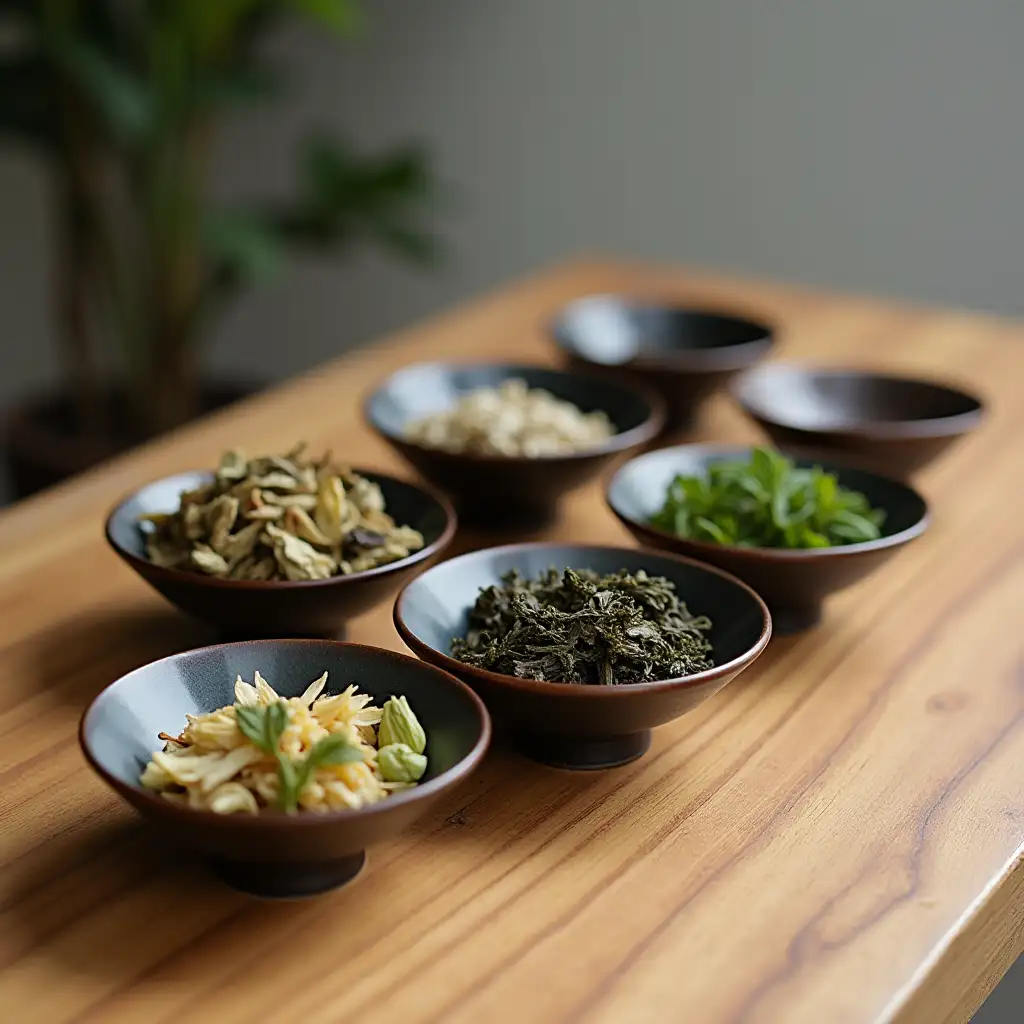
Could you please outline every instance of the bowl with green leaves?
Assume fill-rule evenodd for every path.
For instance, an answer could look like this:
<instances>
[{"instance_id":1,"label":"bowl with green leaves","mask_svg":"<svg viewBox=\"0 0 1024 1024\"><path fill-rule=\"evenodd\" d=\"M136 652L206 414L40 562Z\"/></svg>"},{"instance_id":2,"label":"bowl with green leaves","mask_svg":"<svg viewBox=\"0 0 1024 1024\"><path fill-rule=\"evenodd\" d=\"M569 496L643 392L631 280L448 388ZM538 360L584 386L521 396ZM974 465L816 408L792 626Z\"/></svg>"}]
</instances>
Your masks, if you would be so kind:
<instances>
[{"instance_id":1,"label":"bowl with green leaves","mask_svg":"<svg viewBox=\"0 0 1024 1024\"><path fill-rule=\"evenodd\" d=\"M606 499L613 512L641 544L683 554L723 568L749 583L765 600L771 610L775 629L781 633L796 632L818 624L824 598L861 580L928 527L929 513L925 500L907 484L871 472L807 454L789 457L769 448L721 445L685 445L646 453L620 467L607 488Z\"/></svg>"}]
</instances>

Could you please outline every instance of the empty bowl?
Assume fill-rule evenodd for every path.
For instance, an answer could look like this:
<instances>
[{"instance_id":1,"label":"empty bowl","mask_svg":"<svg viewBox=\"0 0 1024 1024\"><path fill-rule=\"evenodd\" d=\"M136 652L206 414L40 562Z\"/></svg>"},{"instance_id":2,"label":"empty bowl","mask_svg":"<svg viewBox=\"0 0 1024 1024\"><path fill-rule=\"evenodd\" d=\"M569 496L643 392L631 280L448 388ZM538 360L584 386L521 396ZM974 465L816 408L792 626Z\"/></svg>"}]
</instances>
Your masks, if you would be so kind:
<instances>
[{"instance_id":1,"label":"empty bowl","mask_svg":"<svg viewBox=\"0 0 1024 1024\"><path fill-rule=\"evenodd\" d=\"M377 648L323 640L268 640L218 645L177 654L138 668L111 684L96 697L81 719L79 741L89 764L107 784L166 835L168 841L205 854L216 873L231 886L263 897L312 896L352 880L364 865L366 848L398 833L430 809L445 792L467 777L483 758L490 739L490 718L477 696L455 678L416 659ZM177 735L188 715L208 713L234 702L233 686L237 675L251 682L257 669L282 697L296 696L325 671L329 673L326 693L339 693L353 682L380 707L391 696L406 696L427 735L428 769L420 784L361 809L328 813L261 811L258 815L214 813L176 805L139 784L139 777L154 751L162 749L161 731Z\"/></svg>"},{"instance_id":2,"label":"empty bowl","mask_svg":"<svg viewBox=\"0 0 1024 1024\"><path fill-rule=\"evenodd\" d=\"M775 631L789 634L814 626L822 615L822 603L827 596L858 581L893 555L901 547L923 533L930 519L924 499L907 485L881 475L816 458L795 458L798 467L818 466L836 475L841 486L863 493L873 507L886 511L880 539L826 548L792 550L724 545L687 539L650 525L649 518L662 508L669 485L676 475L701 476L713 462L747 460L751 448L743 446L690 445L658 450L640 456L623 465L610 482L606 496L610 508L641 544L678 553L721 567L748 583L763 597L771 611Z\"/></svg>"},{"instance_id":3,"label":"empty bowl","mask_svg":"<svg viewBox=\"0 0 1024 1024\"><path fill-rule=\"evenodd\" d=\"M180 494L209 482L214 475L206 470L180 473L146 485L121 501L107 518L106 537L113 550L144 579L180 610L214 625L230 638L281 636L338 636L348 619L371 608L398 588L401 583L448 546L456 530L455 514L446 500L428 489L381 474L357 468L357 472L382 488L387 510L399 525L410 525L423 534L425 546L404 559L361 572L321 580L279 581L230 580L156 565L147 556L139 516L154 512L174 512L178 507Z\"/></svg>"},{"instance_id":4,"label":"empty bowl","mask_svg":"<svg viewBox=\"0 0 1024 1024\"><path fill-rule=\"evenodd\" d=\"M649 749L652 729L683 715L722 688L761 654L771 635L771 619L764 603L751 588L720 570L685 558L648 550L588 545L532 543L484 549L456 557L429 570L404 588L395 604L395 624L404 641L419 657L461 678L482 697L498 723L506 728L523 754L550 766L574 769L608 768L632 761ZM499 584L504 573L514 569L531 578L551 567L589 569L602 574L639 570L671 580L692 614L711 617L714 668L688 676L639 684L595 685L536 681L495 673L465 664L451 657L451 640L466 634L469 613L482 587Z\"/></svg>"},{"instance_id":5,"label":"empty bowl","mask_svg":"<svg viewBox=\"0 0 1024 1024\"><path fill-rule=\"evenodd\" d=\"M733 382L733 393L740 405L781 448L813 448L831 452L888 475L904 478L926 465L960 437L975 428L984 420L982 400L958 388L925 380L860 371L821 369L777 362L752 369Z\"/></svg>"},{"instance_id":6,"label":"empty bowl","mask_svg":"<svg viewBox=\"0 0 1024 1024\"><path fill-rule=\"evenodd\" d=\"M462 522L481 527L535 529L553 519L561 496L597 475L610 461L639 448L657 434L664 418L659 400L645 391L590 374L528 366L488 364L457 365L436 363L411 365L393 374L365 400L364 410L367 423L429 481L453 497ZM494 388L513 378L523 379L530 389L541 388L587 412L605 411L617 431L611 438L583 451L540 457L484 455L451 452L418 444L405 437L410 423L451 407L462 395L485 388Z\"/></svg>"},{"instance_id":7,"label":"empty bowl","mask_svg":"<svg viewBox=\"0 0 1024 1024\"><path fill-rule=\"evenodd\" d=\"M617 379L633 379L655 390L664 399L667 411L667 431L676 432L692 426L702 401L732 376L766 356L773 346L774 330L765 323L726 314L636 300L614 295L595 295L575 301L559 313L552 326L554 339L571 366L599 369L615 375Z\"/></svg>"}]
</instances>

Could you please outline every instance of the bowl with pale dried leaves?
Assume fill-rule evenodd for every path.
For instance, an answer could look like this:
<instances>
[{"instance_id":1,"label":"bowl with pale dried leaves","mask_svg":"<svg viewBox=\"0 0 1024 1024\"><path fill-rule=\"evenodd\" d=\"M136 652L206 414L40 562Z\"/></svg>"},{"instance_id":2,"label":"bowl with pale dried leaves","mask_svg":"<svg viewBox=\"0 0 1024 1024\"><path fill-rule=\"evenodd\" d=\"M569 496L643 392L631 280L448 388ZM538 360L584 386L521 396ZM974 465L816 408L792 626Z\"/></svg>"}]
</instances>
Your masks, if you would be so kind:
<instances>
[{"instance_id":1,"label":"bowl with pale dried leaves","mask_svg":"<svg viewBox=\"0 0 1024 1024\"><path fill-rule=\"evenodd\" d=\"M112 548L129 566L182 611L213 624L231 638L271 636L339 636L347 619L371 608L447 547L456 531L456 516L447 500L430 489L367 470L345 467L326 456L310 460L300 446L285 454L249 458L236 449L224 453L216 470L184 472L150 483L123 499L108 516L105 535Z\"/></svg>"},{"instance_id":2,"label":"bowl with pale dried leaves","mask_svg":"<svg viewBox=\"0 0 1024 1024\"><path fill-rule=\"evenodd\" d=\"M529 532L549 523L562 496L587 482L613 462L638 449L655 436L664 420L661 400L645 390L583 372L516 365L431 363L407 366L392 375L368 396L363 409L367 423L426 479L451 496L465 525Z\"/></svg>"},{"instance_id":3,"label":"bowl with pale dried leaves","mask_svg":"<svg viewBox=\"0 0 1024 1024\"><path fill-rule=\"evenodd\" d=\"M394 620L402 639L420 658L453 674L475 690L517 747L529 757L557 768L584 769L616 767L642 756L652 742L651 730L683 715L707 699L753 663L768 643L772 622L765 603L750 587L719 569L680 557L644 549L550 543L529 543L479 550L440 563L406 585L395 603Z\"/></svg>"}]
</instances>

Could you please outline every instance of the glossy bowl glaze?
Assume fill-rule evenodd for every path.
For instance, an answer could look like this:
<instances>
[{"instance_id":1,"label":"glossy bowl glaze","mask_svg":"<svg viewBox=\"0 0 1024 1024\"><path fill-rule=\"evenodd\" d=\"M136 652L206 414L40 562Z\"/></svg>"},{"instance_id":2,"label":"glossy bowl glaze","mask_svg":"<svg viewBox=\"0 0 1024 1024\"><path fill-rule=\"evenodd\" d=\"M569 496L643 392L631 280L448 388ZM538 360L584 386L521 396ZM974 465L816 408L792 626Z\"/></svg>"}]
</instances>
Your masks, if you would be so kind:
<instances>
[{"instance_id":1,"label":"glossy bowl glaze","mask_svg":"<svg viewBox=\"0 0 1024 1024\"><path fill-rule=\"evenodd\" d=\"M180 494L210 481L214 475L209 470L180 473L144 486L121 501L107 518L105 535L112 549L149 584L184 612L218 627L227 638L339 636L348 619L375 606L448 546L456 530L456 516L446 499L426 488L369 470L355 469L361 475L381 486L388 511L399 525L411 525L424 535L425 547L402 560L362 572L311 581L250 581L228 580L156 565L146 557L144 533L139 525L139 516L153 512L172 512L178 508Z\"/></svg>"},{"instance_id":2,"label":"glossy bowl glaze","mask_svg":"<svg viewBox=\"0 0 1024 1024\"><path fill-rule=\"evenodd\" d=\"M536 542L479 550L449 560L429 570L402 589L394 609L395 624L404 641L419 657L459 677L482 697L498 723L506 728L522 752L538 761L560 768L585 769L615 767L640 757L649 747L652 729L682 715L718 691L756 659L768 644L772 621L763 601L746 585L718 569L669 554L641 549ZM641 684L606 686L533 681L471 667L450 657L451 640L465 634L470 611L481 588L500 583L502 575L513 569L532 577L551 567L589 569L602 573L642 570L671 580L692 613L711 617L714 669L689 676Z\"/></svg>"},{"instance_id":3,"label":"glossy bowl glaze","mask_svg":"<svg viewBox=\"0 0 1024 1024\"><path fill-rule=\"evenodd\" d=\"M692 427L702 402L736 373L765 357L774 345L774 330L766 323L724 313L630 299L626 296L594 295L574 301L557 315L551 329L555 342L571 366L600 370L619 379L631 379L653 390L663 398L667 410L666 433L677 433Z\"/></svg>"},{"instance_id":4,"label":"glossy bowl glaze","mask_svg":"<svg viewBox=\"0 0 1024 1024\"><path fill-rule=\"evenodd\" d=\"M720 545L682 538L648 524L651 516L662 508L667 488L676 475L702 475L713 462L748 458L751 449L746 446L690 445L652 451L628 462L613 476L605 495L610 508L642 545L675 552L721 567L748 583L762 596L770 608L777 633L795 633L815 625L822 615L822 603L828 595L854 584L890 558L900 548L923 533L930 520L925 500L908 486L895 480L820 458L802 457L794 460L801 466L818 465L837 476L841 485L865 494L872 506L885 510L886 516L880 540L821 549L787 550Z\"/></svg>"},{"instance_id":5,"label":"glossy bowl glaze","mask_svg":"<svg viewBox=\"0 0 1024 1024\"><path fill-rule=\"evenodd\" d=\"M351 881L363 866L366 848L399 833L427 811L450 789L469 775L485 755L491 732L488 714L474 693L453 677L413 658L373 647L322 640L263 640L219 645L177 654L135 669L103 690L84 713L79 730L80 745L91 767L113 789L174 843L203 853L224 881L241 890L267 897L308 897ZM373 696L378 707L392 695L405 695L427 733L428 770L421 784L367 808L329 814L265 812L255 816L246 814L223 815L180 807L141 787L137 781L152 752L162 748L159 732L175 734L185 725L185 715L208 713L233 702L233 684L238 675L251 682L257 669L283 697L297 696L325 670L329 675L326 693L339 693L351 683Z\"/></svg>"},{"instance_id":6,"label":"glossy bowl glaze","mask_svg":"<svg viewBox=\"0 0 1024 1024\"><path fill-rule=\"evenodd\" d=\"M484 528L534 530L553 520L560 498L601 472L609 463L641 447L659 432L664 414L656 395L591 374L518 365L433 363L408 366L389 377L365 400L364 412L367 423L431 483L454 498L462 523ZM492 388L511 378L522 378L530 388L542 388L588 412L602 410L609 416L617 431L611 439L583 452L536 458L453 453L416 444L404 438L409 423L452 406L463 394L484 388Z\"/></svg>"},{"instance_id":7,"label":"glossy bowl glaze","mask_svg":"<svg viewBox=\"0 0 1024 1024\"><path fill-rule=\"evenodd\" d=\"M837 457L903 479L924 467L957 440L984 422L983 400L954 386L924 380L862 371L816 368L786 363L772 363L752 369L734 380L731 391L745 412L758 423L779 447L828 451Z\"/></svg>"}]
</instances>

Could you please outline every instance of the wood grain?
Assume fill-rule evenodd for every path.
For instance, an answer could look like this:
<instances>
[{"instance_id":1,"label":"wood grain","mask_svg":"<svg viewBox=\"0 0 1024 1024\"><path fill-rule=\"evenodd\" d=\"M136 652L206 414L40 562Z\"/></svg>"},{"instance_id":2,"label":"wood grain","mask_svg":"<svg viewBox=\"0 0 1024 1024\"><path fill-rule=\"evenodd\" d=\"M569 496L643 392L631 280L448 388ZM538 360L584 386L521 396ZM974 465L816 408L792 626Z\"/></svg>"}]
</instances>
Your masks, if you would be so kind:
<instances>
[{"instance_id":1,"label":"wood grain","mask_svg":"<svg viewBox=\"0 0 1024 1024\"><path fill-rule=\"evenodd\" d=\"M965 1021L1024 946L1024 531L1019 513L1024 415L1024 329L1016 323L657 268L586 262L555 269L360 352L2 514L0 524L0 992L4 1021L268 1021L379 1019L414 1021L680 1021L807 1024L878 1021L912 1024ZM984 429L933 467L921 482L936 512L933 529L870 580L829 602L824 626L800 638L776 640L755 668L689 716L658 731L649 757L616 771L578 775L546 770L500 750L438 814L371 855L371 867L354 887L313 902L279 905L255 903L220 887L187 857L165 848L88 772L73 738L78 718L89 697L130 667L209 639L206 630L179 617L104 548L100 530L104 512L122 492L169 472L208 464L228 443L275 450L301 436L363 464L397 468L393 457L360 425L359 398L371 382L412 359L458 357L552 360L542 326L561 303L585 292L617 289L718 304L774 317L783 325L782 355L963 378L987 394L994 413ZM595 487L567 501L555 537L626 542ZM712 403L699 428L702 439L752 439L753 430L723 396ZM385 606L356 622L352 638L401 650Z\"/></svg>"}]
</instances>

